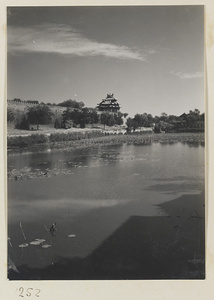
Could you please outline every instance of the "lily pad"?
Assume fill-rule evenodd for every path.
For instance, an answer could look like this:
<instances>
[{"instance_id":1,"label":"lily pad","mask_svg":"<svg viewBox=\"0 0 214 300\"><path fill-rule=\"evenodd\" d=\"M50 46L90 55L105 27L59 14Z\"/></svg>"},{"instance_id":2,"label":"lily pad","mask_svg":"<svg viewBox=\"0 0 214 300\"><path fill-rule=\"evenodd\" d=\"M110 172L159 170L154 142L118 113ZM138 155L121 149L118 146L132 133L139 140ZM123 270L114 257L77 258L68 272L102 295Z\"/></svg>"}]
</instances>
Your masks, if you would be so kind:
<instances>
[{"instance_id":1,"label":"lily pad","mask_svg":"<svg viewBox=\"0 0 214 300\"><path fill-rule=\"evenodd\" d=\"M37 241L41 243L45 242L45 239L35 239L35 241Z\"/></svg>"},{"instance_id":2,"label":"lily pad","mask_svg":"<svg viewBox=\"0 0 214 300\"><path fill-rule=\"evenodd\" d=\"M42 242L40 240L36 240L29 243L32 245L40 245Z\"/></svg>"},{"instance_id":3,"label":"lily pad","mask_svg":"<svg viewBox=\"0 0 214 300\"><path fill-rule=\"evenodd\" d=\"M76 235L75 234L71 234L67 236L70 238L76 237Z\"/></svg>"},{"instance_id":4,"label":"lily pad","mask_svg":"<svg viewBox=\"0 0 214 300\"><path fill-rule=\"evenodd\" d=\"M24 243L22 244L21 244L17 247L24 248L28 246L28 243Z\"/></svg>"},{"instance_id":5,"label":"lily pad","mask_svg":"<svg viewBox=\"0 0 214 300\"><path fill-rule=\"evenodd\" d=\"M48 248L52 246L48 244L44 244L43 246L42 244L42 248Z\"/></svg>"}]
</instances>

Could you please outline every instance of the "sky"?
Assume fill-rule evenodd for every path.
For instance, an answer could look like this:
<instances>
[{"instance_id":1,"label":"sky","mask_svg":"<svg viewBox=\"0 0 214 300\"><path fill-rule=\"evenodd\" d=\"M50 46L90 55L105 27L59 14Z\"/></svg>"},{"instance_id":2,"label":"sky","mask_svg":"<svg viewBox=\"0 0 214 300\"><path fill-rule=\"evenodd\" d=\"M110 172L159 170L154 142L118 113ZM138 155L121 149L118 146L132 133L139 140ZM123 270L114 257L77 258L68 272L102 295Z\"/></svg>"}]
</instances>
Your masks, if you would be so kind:
<instances>
[{"instance_id":1,"label":"sky","mask_svg":"<svg viewBox=\"0 0 214 300\"><path fill-rule=\"evenodd\" d=\"M94 107L106 97L107 93L113 93L120 103L122 113L128 113L131 118L137 113L150 113L154 116L164 112L170 115L180 115L196 108L204 113L204 6L120 6L42 7L9 7L7 13L7 99L19 98L23 100L36 100L48 103L57 103L70 99L84 102L87 107Z\"/></svg>"}]
</instances>

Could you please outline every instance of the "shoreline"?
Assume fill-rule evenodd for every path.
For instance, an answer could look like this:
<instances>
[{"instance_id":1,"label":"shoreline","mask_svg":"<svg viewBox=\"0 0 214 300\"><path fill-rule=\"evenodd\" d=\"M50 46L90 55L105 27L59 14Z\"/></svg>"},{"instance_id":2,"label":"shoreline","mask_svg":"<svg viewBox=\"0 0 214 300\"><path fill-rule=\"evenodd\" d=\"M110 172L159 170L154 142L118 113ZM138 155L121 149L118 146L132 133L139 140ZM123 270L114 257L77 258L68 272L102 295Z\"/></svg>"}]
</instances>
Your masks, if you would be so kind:
<instances>
[{"instance_id":1,"label":"shoreline","mask_svg":"<svg viewBox=\"0 0 214 300\"><path fill-rule=\"evenodd\" d=\"M48 135L42 134L33 134L29 136L8 136L7 141L7 147L8 155L10 152L33 151L38 150L43 148L56 149L66 149L68 148L73 149L90 147L106 145L114 145L127 143L128 144L142 145L151 144L152 142L169 143L173 143L177 142L197 144L204 146L205 142L205 133L161 133L157 134L153 133L143 133L139 134L135 133L129 134L111 134L107 135L99 131L82 132L74 131L76 132L60 133L52 134Z\"/></svg>"}]
</instances>

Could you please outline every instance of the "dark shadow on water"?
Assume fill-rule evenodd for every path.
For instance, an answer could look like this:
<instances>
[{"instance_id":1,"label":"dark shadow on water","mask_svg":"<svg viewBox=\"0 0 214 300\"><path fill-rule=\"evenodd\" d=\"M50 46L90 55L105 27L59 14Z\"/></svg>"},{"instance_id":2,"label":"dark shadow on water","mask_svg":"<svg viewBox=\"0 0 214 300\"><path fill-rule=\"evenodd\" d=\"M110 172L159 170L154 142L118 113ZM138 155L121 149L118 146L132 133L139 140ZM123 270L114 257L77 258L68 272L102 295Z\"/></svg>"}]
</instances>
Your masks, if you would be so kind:
<instances>
[{"instance_id":1,"label":"dark shadow on water","mask_svg":"<svg viewBox=\"0 0 214 300\"><path fill-rule=\"evenodd\" d=\"M25 265L19 267L19 274L12 271L9 274L9 280L106 280L133 279L137 280L146 279L205 279L205 208L204 193L197 195L186 195L158 206L168 214L165 216L145 217L141 216L132 216L125 221L114 233L105 240L87 257L82 259L78 257L71 259L58 258L58 262L43 269L32 269Z\"/></svg>"}]
</instances>

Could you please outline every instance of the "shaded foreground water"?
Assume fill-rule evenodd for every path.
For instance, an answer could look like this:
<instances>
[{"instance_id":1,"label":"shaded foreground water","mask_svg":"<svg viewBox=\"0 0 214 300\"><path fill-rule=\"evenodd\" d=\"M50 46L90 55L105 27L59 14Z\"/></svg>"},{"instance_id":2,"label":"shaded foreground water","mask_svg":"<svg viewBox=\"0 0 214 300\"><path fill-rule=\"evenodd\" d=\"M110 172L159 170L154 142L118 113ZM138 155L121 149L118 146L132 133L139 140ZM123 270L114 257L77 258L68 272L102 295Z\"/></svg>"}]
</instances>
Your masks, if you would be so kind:
<instances>
[{"instance_id":1,"label":"shaded foreground water","mask_svg":"<svg viewBox=\"0 0 214 300\"><path fill-rule=\"evenodd\" d=\"M199 144L187 143L155 143L142 146L127 145L109 146L78 150L49 150L38 153L13 154L8 156L8 169L9 173L8 188L8 254L18 271L10 270L8 274L9 279L130 279L196 279L205 277L205 247L204 232L205 222L204 213L205 209L204 192L204 147ZM51 233L47 230L55 222L58 230Z\"/></svg>"}]
</instances>

